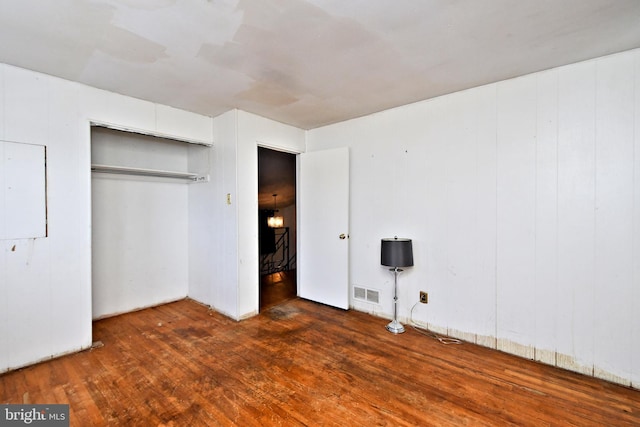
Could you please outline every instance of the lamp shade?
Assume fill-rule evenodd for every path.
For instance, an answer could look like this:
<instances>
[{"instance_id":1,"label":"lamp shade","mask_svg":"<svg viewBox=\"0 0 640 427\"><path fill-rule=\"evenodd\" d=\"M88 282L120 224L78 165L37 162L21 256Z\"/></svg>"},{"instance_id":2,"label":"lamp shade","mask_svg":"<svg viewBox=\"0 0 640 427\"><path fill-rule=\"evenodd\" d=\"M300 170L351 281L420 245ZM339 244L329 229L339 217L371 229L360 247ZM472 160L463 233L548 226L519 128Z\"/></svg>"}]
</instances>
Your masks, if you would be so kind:
<instances>
[{"instance_id":1,"label":"lamp shade","mask_svg":"<svg viewBox=\"0 0 640 427\"><path fill-rule=\"evenodd\" d=\"M394 237L396 238L385 238L381 240L381 264L385 266L396 267L405 267L414 266L413 262L412 239L400 238Z\"/></svg>"}]
</instances>

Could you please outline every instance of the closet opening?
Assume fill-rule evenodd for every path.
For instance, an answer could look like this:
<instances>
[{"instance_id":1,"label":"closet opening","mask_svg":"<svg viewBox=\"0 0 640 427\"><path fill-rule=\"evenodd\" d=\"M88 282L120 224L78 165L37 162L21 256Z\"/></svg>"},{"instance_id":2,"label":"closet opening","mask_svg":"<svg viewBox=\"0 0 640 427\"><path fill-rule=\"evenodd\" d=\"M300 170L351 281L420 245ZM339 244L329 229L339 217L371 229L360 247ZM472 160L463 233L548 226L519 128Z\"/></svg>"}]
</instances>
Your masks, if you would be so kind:
<instances>
[{"instance_id":1,"label":"closet opening","mask_svg":"<svg viewBox=\"0 0 640 427\"><path fill-rule=\"evenodd\" d=\"M190 158L197 157L193 150L207 150L207 146L96 126L91 126L92 280L92 316L94 320L183 299L188 295L189 277L189 186L198 184L203 177L192 169ZM203 151L201 157L206 158L207 154Z\"/></svg>"}]
</instances>

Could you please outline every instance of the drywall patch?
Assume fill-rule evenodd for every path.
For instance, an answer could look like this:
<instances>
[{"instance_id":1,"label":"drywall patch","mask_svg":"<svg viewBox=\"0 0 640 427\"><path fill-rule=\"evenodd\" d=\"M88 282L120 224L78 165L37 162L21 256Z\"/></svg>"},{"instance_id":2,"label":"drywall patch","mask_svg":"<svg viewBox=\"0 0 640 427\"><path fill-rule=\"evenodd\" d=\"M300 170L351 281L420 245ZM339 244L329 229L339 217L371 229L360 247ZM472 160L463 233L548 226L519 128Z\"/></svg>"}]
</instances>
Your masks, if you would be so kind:
<instances>
[{"instance_id":1,"label":"drywall patch","mask_svg":"<svg viewBox=\"0 0 640 427\"><path fill-rule=\"evenodd\" d=\"M46 201L46 151L44 146L40 145L4 141L0 141L0 240L24 239L38 237L46 237L47 220Z\"/></svg>"},{"instance_id":2,"label":"drywall patch","mask_svg":"<svg viewBox=\"0 0 640 427\"><path fill-rule=\"evenodd\" d=\"M256 81L251 86L251 87L237 95L240 99L262 105L266 105L276 107L284 106L295 103L298 99L297 97L293 96L284 88L270 81Z\"/></svg>"},{"instance_id":3,"label":"drywall patch","mask_svg":"<svg viewBox=\"0 0 640 427\"><path fill-rule=\"evenodd\" d=\"M128 7L134 9L139 9L147 11L162 9L175 5L177 2L177 0L155 0L151 2L141 2L138 0L118 0L117 3L119 5L124 5Z\"/></svg>"},{"instance_id":4,"label":"drywall patch","mask_svg":"<svg viewBox=\"0 0 640 427\"><path fill-rule=\"evenodd\" d=\"M114 26L112 26L106 30L104 35L98 44L97 49L110 56L131 63L154 63L158 60L169 57L166 53L166 47L152 41L144 38L128 30Z\"/></svg>"}]
</instances>

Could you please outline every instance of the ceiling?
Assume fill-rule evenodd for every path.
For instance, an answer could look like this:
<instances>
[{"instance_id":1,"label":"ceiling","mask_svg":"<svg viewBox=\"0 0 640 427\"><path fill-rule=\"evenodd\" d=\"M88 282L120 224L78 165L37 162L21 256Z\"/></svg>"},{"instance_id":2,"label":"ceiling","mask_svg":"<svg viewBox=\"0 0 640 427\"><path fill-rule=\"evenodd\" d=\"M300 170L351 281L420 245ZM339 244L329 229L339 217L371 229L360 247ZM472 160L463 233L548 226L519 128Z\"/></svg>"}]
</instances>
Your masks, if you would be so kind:
<instances>
[{"instance_id":1,"label":"ceiling","mask_svg":"<svg viewBox=\"0 0 640 427\"><path fill-rule=\"evenodd\" d=\"M640 47L640 0L0 0L0 62L27 68L107 90L211 116L236 108L304 129L309 129L483 84L633 48Z\"/></svg>"},{"instance_id":2,"label":"ceiling","mask_svg":"<svg viewBox=\"0 0 640 427\"><path fill-rule=\"evenodd\" d=\"M296 155L289 153L277 151L261 147L258 147L258 203L259 209L273 209L277 207L283 208L295 204L296 200Z\"/></svg>"}]
</instances>

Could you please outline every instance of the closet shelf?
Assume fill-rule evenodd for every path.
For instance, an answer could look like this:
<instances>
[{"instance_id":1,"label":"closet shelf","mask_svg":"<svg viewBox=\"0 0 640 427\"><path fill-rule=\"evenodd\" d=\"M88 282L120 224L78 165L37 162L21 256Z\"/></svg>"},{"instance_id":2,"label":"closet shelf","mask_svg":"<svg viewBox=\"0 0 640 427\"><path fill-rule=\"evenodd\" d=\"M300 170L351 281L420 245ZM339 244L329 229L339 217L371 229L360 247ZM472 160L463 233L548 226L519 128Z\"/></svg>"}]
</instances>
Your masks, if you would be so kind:
<instances>
[{"instance_id":1,"label":"closet shelf","mask_svg":"<svg viewBox=\"0 0 640 427\"><path fill-rule=\"evenodd\" d=\"M91 164L91 172L102 173L130 175L156 177L182 179L199 182L205 181L209 180L207 178L194 173L150 169L127 167L98 164Z\"/></svg>"}]
</instances>

